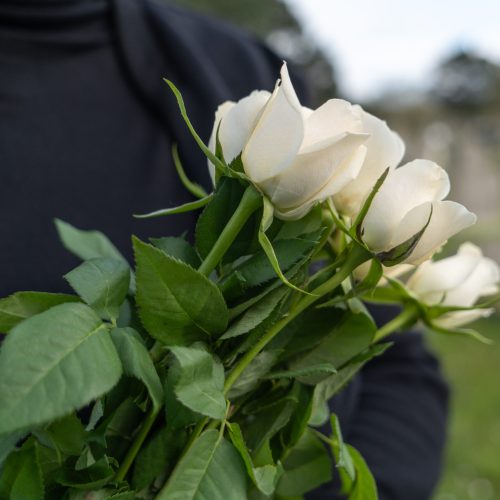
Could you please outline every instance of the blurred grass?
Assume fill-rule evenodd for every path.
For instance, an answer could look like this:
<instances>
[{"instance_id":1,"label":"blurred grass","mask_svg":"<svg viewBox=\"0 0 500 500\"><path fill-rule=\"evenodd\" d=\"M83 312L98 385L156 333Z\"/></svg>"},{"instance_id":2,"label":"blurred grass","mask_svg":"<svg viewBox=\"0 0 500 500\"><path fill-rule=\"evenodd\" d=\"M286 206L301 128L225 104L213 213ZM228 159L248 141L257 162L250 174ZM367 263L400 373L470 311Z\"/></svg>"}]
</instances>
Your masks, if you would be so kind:
<instances>
[{"instance_id":1,"label":"blurred grass","mask_svg":"<svg viewBox=\"0 0 500 500\"><path fill-rule=\"evenodd\" d=\"M443 478L434 498L436 500L500 500L500 316L496 315L476 323L475 328L485 335L495 340L493 346L484 345L469 339L456 337L448 338L430 333L428 337L431 345L441 358L444 372L452 388L452 411L449 429L449 439Z\"/></svg>"}]
</instances>

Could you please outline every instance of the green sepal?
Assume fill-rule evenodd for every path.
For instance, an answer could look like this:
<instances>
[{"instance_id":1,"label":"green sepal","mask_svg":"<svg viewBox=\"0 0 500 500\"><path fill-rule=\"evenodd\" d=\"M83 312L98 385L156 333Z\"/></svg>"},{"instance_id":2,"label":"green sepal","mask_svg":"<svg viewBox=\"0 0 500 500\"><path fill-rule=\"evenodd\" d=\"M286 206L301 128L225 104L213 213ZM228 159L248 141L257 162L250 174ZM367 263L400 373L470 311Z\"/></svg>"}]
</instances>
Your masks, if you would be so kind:
<instances>
[{"instance_id":1,"label":"green sepal","mask_svg":"<svg viewBox=\"0 0 500 500\"><path fill-rule=\"evenodd\" d=\"M469 328L461 328L457 327L453 328L447 328L439 325L434 321L427 319L429 318L424 317L423 320L426 326L433 331L440 334L451 335L464 336L469 337L484 344L489 345L493 344L493 340L486 337L477 331L473 329Z\"/></svg>"},{"instance_id":2,"label":"green sepal","mask_svg":"<svg viewBox=\"0 0 500 500\"><path fill-rule=\"evenodd\" d=\"M172 91L177 101L181 115L196 143L205 155L221 173L228 174L228 168L204 143L195 130L188 116L184 101L180 92L176 86L169 79L163 79L165 81Z\"/></svg>"},{"instance_id":3,"label":"green sepal","mask_svg":"<svg viewBox=\"0 0 500 500\"><path fill-rule=\"evenodd\" d=\"M172 146L172 156L175 167L180 180L184 186L191 194L197 198L202 199L208 196L208 194L201 185L192 181L188 178L186 173L182 165L179 155L178 146L175 142Z\"/></svg>"},{"instance_id":4,"label":"green sepal","mask_svg":"<svg viewBox=\"0 0 500 500\"><path fill-rule=\"evenodd\" d=\"M415 234L397 246L387 251L376 254L378 260L388 267L399 264L409 257L415 248L425 232L431 220L433 212L433 206L430 204L430 212L426 224Z\"/></svg>"},{"instance_id":5,"label":"green sepal","mask_svg":"<svg viewBox=\"0 0 500 500\"><path fill-rule=\"evenodd\" d=\"M390 167L387 167L381 175L377 180L362 207L351 227L349 232L352 237L358 240L358 242L362 242L363 231L362 225L367 214L376 195L385 181L390 171Z\"/></svg>"},{"instance_id":6,"label":"green sepal","mask_svg":"<svg viewBox=\"0 0 500 500\"><path fill-rule=\"evenodd\" d=\"M201 209L211 201L214 195L210 193L203 198L190 202L181 205L176 207L157 210L146 214L135 214L133 215L135 218L142 219L152 218L171 215L183 213Z\"/></svg>"},{"instance_id":7,"label":"green sepal","mask_svg":"<svg viewBox=\"0 0 500 500\"><path fill-rule=\"evenodd\" d=\"M271 226L273 219L274 208L271 202L265 197L263 197L263 212L258 235L259 242L274 270L279 279L287 286L299 292L307 295L311 295L310 293L296 286L288 280L281 269L280 264L276 255L275 251L271 242L266 234L267 229Z\"/></svg>"}]
</instances>

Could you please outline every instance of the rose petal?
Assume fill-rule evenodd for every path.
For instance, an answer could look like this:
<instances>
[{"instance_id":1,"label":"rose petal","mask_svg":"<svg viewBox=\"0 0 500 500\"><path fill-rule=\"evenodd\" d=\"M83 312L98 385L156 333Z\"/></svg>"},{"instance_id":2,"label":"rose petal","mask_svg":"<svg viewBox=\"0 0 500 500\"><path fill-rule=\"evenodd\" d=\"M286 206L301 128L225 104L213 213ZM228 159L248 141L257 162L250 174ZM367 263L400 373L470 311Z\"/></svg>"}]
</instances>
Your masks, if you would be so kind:
<instances>
[{"instance_id":1,"label":"rose petal","mask_svg":"<svg viewBox=\"0 0 500 500\"><path fill-rule=\"evenodd\" d=\"M337 140L324 149L313 153L305 154L298 154L291 166L276 176L258 184L269 197L274 205L282 209L291 209L311 200L330 196L357 175L362 163L363 157L359 158L355 156L365 139L364 135L344 134L342 138L337 137ZM329 192L323 195L315 196L328 186L330 187Z\"/></svg>"},{"instance_id":2,"label":"rose petal","mask_svg":"<svg viewBox=\"0 0 500 500\"><path fill-rule=\"evenodd\" d=\"M448 292L454 289L464 282L474 271L482 258L482 254L480 249L474 245L462 245L456 255L433 262L429 261L422 263L408 280L407 287L429 304L433 304L440 302L445 292ZM438 298L433 298L436 293Z\"/></svg>"},{"instance_id":3,"label":"rose petal","mask_svg":"<svg viewBox=\"0 0 500 500\"><path fill-rule=\"evenodd\" d=\"M333 137L344 135L346 132L355 133L362 133L362 122L358 114L353 111L353 106L347 101L340 99L331 99L311 113L310 113L305 122L304 139L300 149L300 153L306 153L312 151L315 145L329 140Z\"/></svg>"},{"instance_id":4,"label":"rose petal","mask_svg":"<svg viewBox=\"0 0 500 500\"><path fill-rule=\"evenodd\" d=\"M221 121L236 104L235 102L231 101L227 101L219 105L215 113L214 125L212 131L211 136L209 140L208 147L214 154L216 150L216 138L217 130ZM208 167L211 179L215 186L215 167L209 159L208 162Z\"/></svg>"},{"instance_id":5,"label":"rose petal","mask_svg":"<svg viewBox=\"0 0 500 500\"><path fill-rule=\"evenodd\" d=\"M358 177L335 197L335 205L340 212L350 215L359 211L363 202L371 191L377 180L387 167L394 168L399 164L404 155L405 149L404 143L398 134L391 130L384 121L366 112L359 106L354 106L362 119L363 132L367 133L371 136L365 144L368 150L365 161Z\"/></svg>"},{"instance_id":6,"label":"rose petal","mask_svg":"<svg viewBox=\"0 0 500 500\"><path fill-rule=\"evenodd\" d=\"M248 96L242 99L226 113L221 122L219 136L220 141L226 162L229 163L240 154L252 133L263 110L271 95L268 91L254 91Z\"/></svg>"},{"instance_id":7,"label":"rose petal","mask_svg":"<svg viewBox=\"0 0 500 500\"><path fill-rule=\"evenodd\" d=\"M440 201L433 204L433 213L429 225L407 261L409 263L418 264L429 258L452 236L466 228L472 225L476 222L476 216L460 204L452 201Z\"/></svg>"},{"instance_id":8,"label":"rose petal","mask_svg":"<svg viewBox=\"0 0 500 500\"><path fill-rule=\"evenodd\" d=\"M458 286L447 293L444 302L445 305L450 305L466 307L474 306L480 297L487 295L494 289L493 286L497 284L500 276L498 265L491 259L482 257L471 274Z\"/></svg>"},{"instance_id":9,"label":"rose petal","mask_svg":"<svg viewBox=\"0 0 500 500\"><path fill-rule=\"evenodd\" d=\"M481 318L488 317L495 311L492 307L487 309L475 309L460 311L455 311L445 314L434 320L435 324L443 328L453 329L475 321Z\"/></svg>"},{"instance_id":10,"label":"rose petal","mask_svg":"<svg viewBox=\"0 0 500 500\"><path fill-rule=\"evenodd\" d=\"M281 70L281 83L278 83L264 110L243 151L242 158L245 171L254 182L260 182L276 175L289 166L298 152L303 139L304 129L301 107L290 80L285 63Z\"/></svg>"}]
</instances>

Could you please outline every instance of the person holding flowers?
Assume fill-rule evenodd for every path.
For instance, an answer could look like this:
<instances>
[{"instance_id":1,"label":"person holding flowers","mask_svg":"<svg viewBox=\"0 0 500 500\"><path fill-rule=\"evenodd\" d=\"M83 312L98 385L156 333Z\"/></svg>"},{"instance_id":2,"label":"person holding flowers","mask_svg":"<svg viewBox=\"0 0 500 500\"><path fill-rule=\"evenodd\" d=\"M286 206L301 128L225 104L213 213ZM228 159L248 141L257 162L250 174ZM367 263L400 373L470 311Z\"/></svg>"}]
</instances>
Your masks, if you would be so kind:
<instances>
[{"instance_id":1,"label":"person holding flowers","mask_svg":"<svg viewBox=\"0 0 500 500\"><path fill-rule=\"evenodd\" d=\"M181 238L134 239L136 272L101 233L87 233L58 221L58 229L65 246L85 261L65 277L77 295L16 293L0 302L0 329L8 333L0 355L0 394L6 399L0 413L0 436L7 452L0 493L22 491L19 463L29 465L33 489L76 495L87 491L129 496L139 489L146 498L200 498L246 498L248 487L255 495L304 495L308 498L336 498L340 490L356 498L428 499L439 476L447 413L447 390L434 357L426 350L421 335L413 331L387 337L421 321L434 330L470 334L462 325L490 311L489 297L497 292L499 269L474 246L464 245L454 258L429 261L449 238L475 222L475 216L459 203L446 200L450 186L446 171L429 160L415 160L400 166L405 144L383 121L345 100L331 99L314 111L300 103L286 64L253 40L226 26L148 1L79 1L68 5L45 3L23 7L8 3L0 7L0 19L15 18L20 37L10 37L16 62L30 60L41 50L42 84L17 89L0 82L15 117L2 136L6 171L34 175L31 183L6 182L1 197L13 206L27 188L31 205L15 212L9 226L14 235L21 223L48 210L86 226L100 219L120 244L132 227L122 213L154 208L165 198L185 203L179 208L156 211L153 216L205 208L198 220L191 216L170 224L168 233L196 227L196 249ZM58 77L57 69L77 40L88 57L68 61L74 72L89 73L98 65L106 76L87 97ZM163 166L170 141L177 143L188 172L199 184L188 181L175 149L174 163L185 185L199 200L184 200L173 169ZM30 264L9 274L3 292L42 285ZM302 449L318 454L319 478L297 473L292 465ZM125 444L108 424L129 411L133 405L136 421ZM81 438L76 451L59 442L60 419ZM71 470L54 473L40 457L56 450ZM36 128L48 148L18 147L31 132L33 108ZM403 306L397 315L385 308L372 309L377 328L360 300ZM37 176L56 156L63 163L56 180ZM178 101L187 129L158 79L166 75ZM95 402L85 428L70 411ZM406 282L395 279L387 269L417 268ZM140 379L148 395L122 383L122 375ZM56 402L30 407L48 396L44 380L51 380ZM137 234L164 230L165 223L149 222ZM226 492L217 461L234 480ZM204 157L195 152L189 130L209 160L207 176ZM184 101L172 81L179 82L198 134L187 116ZM51 31L62 17L73 20L66 30ZM46 346L54 350L32 359L26 353ZM39 242L49 263L51 254L45 233ZM34 106L16 108L17 91ZM205 459L208 478L191 463ZM27 262L37 245L21 245ZM362 280L353 279L356 269L369 266ZM69 350L87 359L71 365ZM45 101L52 103L50 113L40 114ZM13 79L25 79L12 64ZM12 248L5 247L6 262L12 260ZM325 452L321 440L329 446L333 460ZM59 332L58 344L51 341L53 331ZM331 411L338 415L325 426ZM86 164L94 170L81 175ZM210 138L207 148L199 136ZM50 121L41 131L41 119Z\"/></svg>"}]
</instances>

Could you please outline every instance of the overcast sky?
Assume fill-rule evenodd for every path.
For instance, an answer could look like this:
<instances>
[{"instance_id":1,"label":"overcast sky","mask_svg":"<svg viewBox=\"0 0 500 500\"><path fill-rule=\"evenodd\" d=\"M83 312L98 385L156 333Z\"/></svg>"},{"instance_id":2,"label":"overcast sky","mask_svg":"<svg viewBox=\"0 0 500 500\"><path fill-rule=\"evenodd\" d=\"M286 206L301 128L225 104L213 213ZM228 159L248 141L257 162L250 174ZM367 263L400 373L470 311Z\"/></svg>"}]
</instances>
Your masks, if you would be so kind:
<instances>
[{"instance_id":1,"label":"overcast sky","mask_svg":"<svg viewBox=\"0 0 500 500\"><path fill-rule=\"evenodd\" d=\"M444 56L459 48L473 49L480 54L500 63L500 0L285 0L303 22L306 31L320 43L327 53L333 55L343 93L352 99L363 100L377 95L384 89L398 85L423 88L428 81L432 70Z\"/></svg>"}]
</instances>

